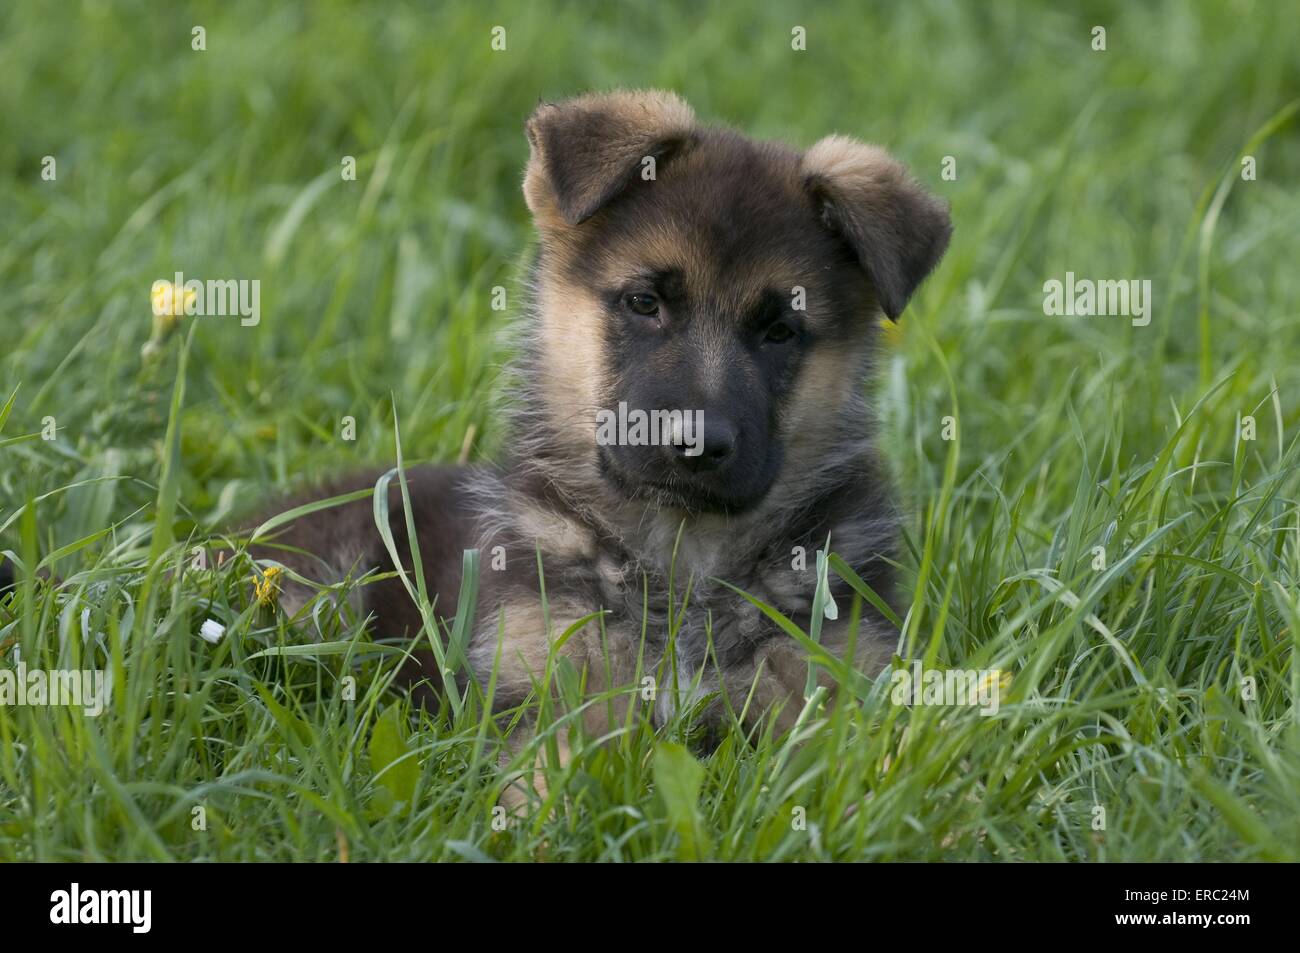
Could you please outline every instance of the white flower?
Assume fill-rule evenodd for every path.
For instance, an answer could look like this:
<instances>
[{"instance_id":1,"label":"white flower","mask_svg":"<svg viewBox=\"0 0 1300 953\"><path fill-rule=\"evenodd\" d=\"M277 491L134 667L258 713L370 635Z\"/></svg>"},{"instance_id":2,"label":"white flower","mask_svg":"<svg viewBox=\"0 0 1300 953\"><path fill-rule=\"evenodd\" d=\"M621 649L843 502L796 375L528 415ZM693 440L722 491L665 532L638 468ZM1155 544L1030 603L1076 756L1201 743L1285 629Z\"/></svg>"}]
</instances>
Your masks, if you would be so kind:
<instances>
[{"instance_id":1,"label":"white flower","mask_svg":"<svg viewBox=\"0 0 1300 953\"><path fill-rule=\"evenodd\" d=\"M206 619L203 623L200 630L199 635L208 642L214 644L218 643L223 638L225 631L225 626L216 621L211 619Z\"/></svg>"}]
</instances>

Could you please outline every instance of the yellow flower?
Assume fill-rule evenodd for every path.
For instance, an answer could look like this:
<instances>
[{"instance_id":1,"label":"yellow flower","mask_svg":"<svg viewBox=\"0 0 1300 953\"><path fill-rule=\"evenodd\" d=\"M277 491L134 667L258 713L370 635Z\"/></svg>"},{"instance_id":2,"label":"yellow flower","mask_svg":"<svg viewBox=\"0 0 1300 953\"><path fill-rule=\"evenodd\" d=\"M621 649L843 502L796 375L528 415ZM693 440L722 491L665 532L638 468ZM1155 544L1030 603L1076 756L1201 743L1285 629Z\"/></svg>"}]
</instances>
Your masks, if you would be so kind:
<instances>
[{"instance_id":1,"label":"yellow flower","mask_svg":"<svg viewBox=\"0 0 1300 953\"><path fill-rule=\"evenodd\" d=\"M162 352L163 345L179 325L181 319L194 304L197 299L197 290L160 280L155 282L151 287L152 325L150 337L141 350L142 358L147 361L156 360Z\"/></svg>"},{"instance_id":2,"label":"yellow flower","mask_svg":"<svg viewBox=\"0 0 1300 953\"><path fill-rule=\"evenodd\" d=\"M274 604L278 596L279 586L275 579L283 572L280 567L270 566L261 571L260 577L256 574L252 577L255 587L255 597L258 604L265 606Z\"/></svg>"},{"instance_id":3,"label":"yellow flower","mask_svg":"<svg viewBox=\"0 0 1300 953\"><path fill-rule=\"evenodd\" d=\"M992 670L985 673L979 684L978 690L982 692L987 690L995 684L999 693L1005 692L1009 689L1012 682L1012 674L1010 671Z\"/></svg>"},{"instance_id":4,"label":"yellow flower","mask_svg":"<svg viewBox=\"0 0 1300 953\"><path fill-rule=\"evenodd\" d=\"M196 289L180 286L164 281L156 281L151 288L151 300L153 313L165 330L177 324L180 318L187 314L196 301L197 295Z\"/></svg>"},{"instance_id":5,"label":"yellow flower","mask_svg":"<svg viewBox=\"0 0 1300 953\"><path fill-rule=\"evenodd\" d=\"M884 316L879 319L879 326L881 330L881 339L886 346L898 346L902 340L902 333L900 325Z\"/></svg>"}]
</instances>

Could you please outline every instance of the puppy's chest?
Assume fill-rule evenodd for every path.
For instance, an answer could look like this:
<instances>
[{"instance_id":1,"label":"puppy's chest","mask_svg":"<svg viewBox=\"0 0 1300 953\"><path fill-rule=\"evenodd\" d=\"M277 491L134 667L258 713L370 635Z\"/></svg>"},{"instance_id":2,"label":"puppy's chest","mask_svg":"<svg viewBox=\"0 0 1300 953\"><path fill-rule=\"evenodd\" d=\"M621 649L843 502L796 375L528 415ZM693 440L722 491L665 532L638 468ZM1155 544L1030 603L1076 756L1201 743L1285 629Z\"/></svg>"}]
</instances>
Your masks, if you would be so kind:
<instances>
[{"instance_id":1,"label":"puppy's chest","mask_svg":"<svg viewBox=\"0 0 1300 953\"><path fill-rule=\"evenodd\" d=\"M771 538L780 535L755 526L698 524L685 527L673 519L637 521L635 530L615 539L552 508L516 499L508 527L486 541L485 554L499 540L513 557L500 563L501 572L484 572L488 611L493 604L539 605L544 591L549 607L561 607L560 615L578 617L604 610L604 630L628 651L638 652L643 635L648 653L661 656L671 641L678 659L696 665L715 660L724 667L746 661L762 643L782 633L742 592L805 626L816 582L815 570ZM497 569L485 555L485 568Z\"/></svg>"},{"instance_id":2,"label":"puppy's chest","mask_svg":"<svg viewBox=\"0 0 1300 953\"><path fill-rule=\"evenodd\" d=\"M797 620L809 612L815 577L791 566L787 561L761 555L740 559L719 550L702 558L700 553L678 551L676 559L633 554L617 546L606 546L571 568L564 578L575 596L595 609L608 610L607 628L616 628L624 641L639 643L643 632L647 646L663 651L671 640L678 658L697 665L715 659L724 667L745 660L765 641L780 631L745 594Z\"/></svg>"}]
</instances>

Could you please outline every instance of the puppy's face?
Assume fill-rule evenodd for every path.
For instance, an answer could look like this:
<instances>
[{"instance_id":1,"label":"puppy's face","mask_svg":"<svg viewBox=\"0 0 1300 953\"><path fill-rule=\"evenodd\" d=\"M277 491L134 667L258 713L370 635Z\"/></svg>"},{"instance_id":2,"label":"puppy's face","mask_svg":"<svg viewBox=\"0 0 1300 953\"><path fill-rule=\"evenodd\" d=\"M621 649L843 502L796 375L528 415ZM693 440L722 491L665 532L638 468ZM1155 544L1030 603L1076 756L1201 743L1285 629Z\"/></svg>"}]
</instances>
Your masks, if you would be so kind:
<instances>
[{"instance_id":1,"label":"puppy's face","mask_svg":"<svg viewBox=\"0 0 1300 953\"><path fill-rule=\"evenodd\" d=\"M542 392L553 419L591 454L603 478L627 496L693 511L739 512L758 504L808 453L832 453L845 408L855 405L878 312L897 317L910 294L941 256L950 232L946 210L911 181L899 165L880 150L836 136L805 152L698 125L687 106L671 94L626 92L586 97L539 109L527 124L532 151L524 189L543 242L538 264Z\"/></svg>"}]
</instances>

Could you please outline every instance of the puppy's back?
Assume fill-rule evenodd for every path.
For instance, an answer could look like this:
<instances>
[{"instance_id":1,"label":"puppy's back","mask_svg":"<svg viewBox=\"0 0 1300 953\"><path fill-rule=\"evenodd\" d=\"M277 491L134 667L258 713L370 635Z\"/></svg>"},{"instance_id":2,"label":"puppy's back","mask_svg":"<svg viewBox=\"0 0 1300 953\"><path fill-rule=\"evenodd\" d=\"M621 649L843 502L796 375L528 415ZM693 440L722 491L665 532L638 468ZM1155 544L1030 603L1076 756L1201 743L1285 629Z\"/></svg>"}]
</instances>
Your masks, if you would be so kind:
<instances>
[{"instance_id":1,"label":"puppy's back","mask_svg":"<svg viewBox=\"0 0 1300 953\"><path fill-rule=\"evenodd\" d=\"M376 524L373 494L306 515L268 533L269 540L249 546L254 559L276 561L296 574L321 585L332 585L346 578L357 578L368 572L386 574L396 568ZM446 618L455 615L463 551L475 544L474 522L468 505L470 484L480 475L475 467L424 466L408 469L406 479L425 584L438 616ZM392 578L364 585L354 606L361 614L375 614L377 637L411 636L420 630L420 613L399 578ZM347 476L285 500L248 525L249 533L265 520L308 503L375 487L384 470L376 470ZM401 565L410 573L414 564L399 482L395 476L388 485L388 513L392 536ZM315 588L287 579L282 587L281 606L293 615L315 595Z\"/></svg>"}]
</instances>

